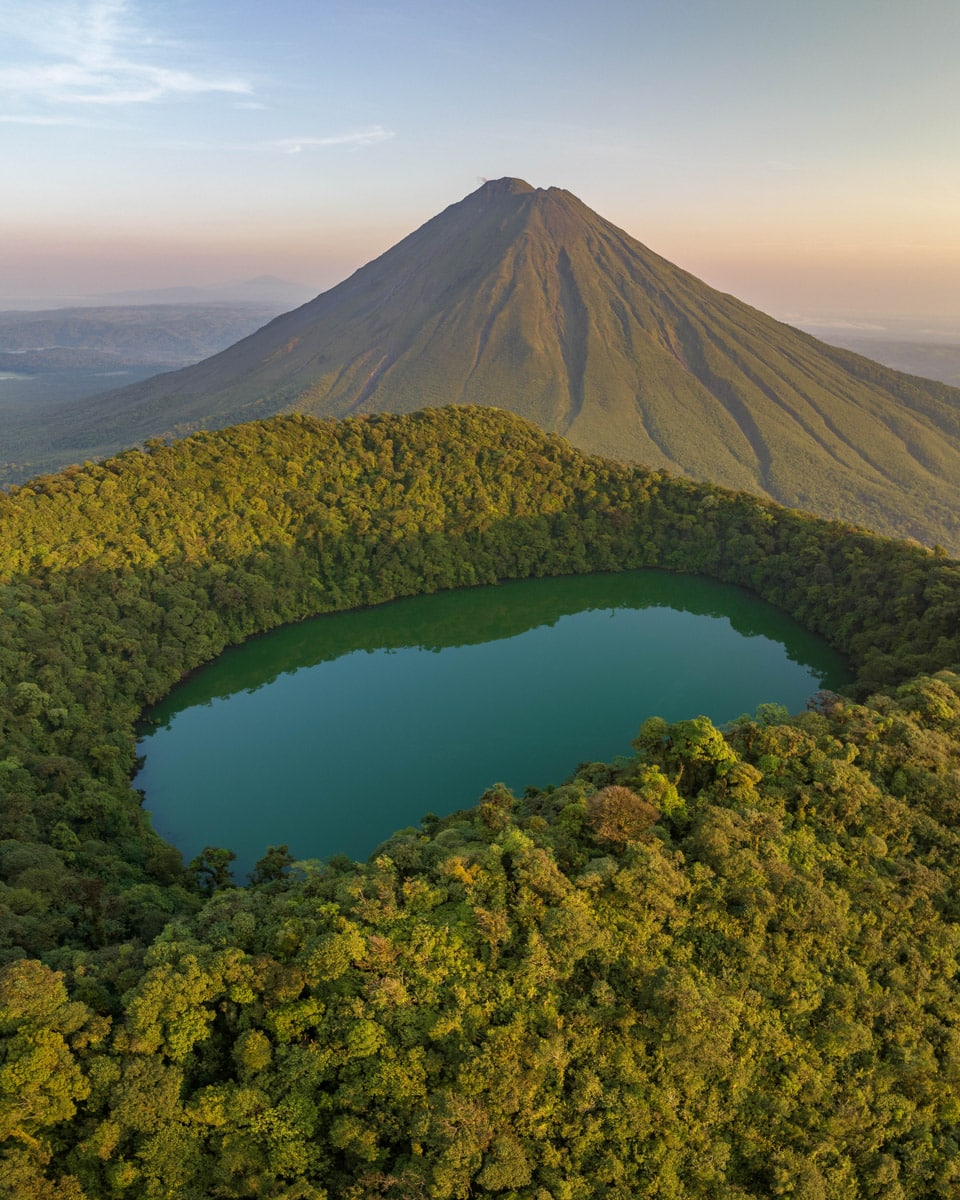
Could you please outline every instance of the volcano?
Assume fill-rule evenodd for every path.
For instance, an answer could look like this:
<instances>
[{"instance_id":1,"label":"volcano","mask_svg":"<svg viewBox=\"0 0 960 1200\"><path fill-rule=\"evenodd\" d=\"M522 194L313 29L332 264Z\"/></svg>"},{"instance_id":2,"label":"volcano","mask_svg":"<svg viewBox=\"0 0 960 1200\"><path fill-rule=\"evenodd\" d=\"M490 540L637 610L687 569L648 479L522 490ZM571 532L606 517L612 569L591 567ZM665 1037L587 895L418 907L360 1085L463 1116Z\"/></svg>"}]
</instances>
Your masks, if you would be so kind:
<instances>
[{"instance_id":1,"label":"volcano","mask_svg":"<svg viewBox=\"0 0 960 1200\"><path fill-rule=\"evenodd\" d=\"M85 456L154 436L170 436L294 410L329 417L464 403L512 410L591 452L764 495L791 506L960 551L960 389L894 371L790 327L711 287L651 251L565 190L507 178L489 182L442 212L342 283L208 360L94 399L61 426L60 451L82 446Z\"/></svg>"}]
</instances>

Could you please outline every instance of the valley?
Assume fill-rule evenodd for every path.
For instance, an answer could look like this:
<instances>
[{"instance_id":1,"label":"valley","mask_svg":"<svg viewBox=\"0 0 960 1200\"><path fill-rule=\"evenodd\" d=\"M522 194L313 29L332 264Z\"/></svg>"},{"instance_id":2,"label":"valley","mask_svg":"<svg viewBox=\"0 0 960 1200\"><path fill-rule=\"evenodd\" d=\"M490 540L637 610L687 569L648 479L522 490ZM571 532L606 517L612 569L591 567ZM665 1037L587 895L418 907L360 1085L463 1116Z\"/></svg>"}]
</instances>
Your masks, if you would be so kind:
<instances>
[{"instance_id":1,"label":"valley","mask_svg":"<svg viewBox=\"0 0 960 1200\"><path fill-rule=\"evenodd\" d=\"M0 310L0 467L0 484L15 482L65 464L78 456L62 449L51 453L51 430L82 430L84 403L91 397L198 361L258 329L278 313L277 305L259 301L238 302L95 305L48 310ZM137 440L123 437L98 449L104 452ZM97 451L92 449L81 457L98 457Z\"/></svg>"}]
</instances>

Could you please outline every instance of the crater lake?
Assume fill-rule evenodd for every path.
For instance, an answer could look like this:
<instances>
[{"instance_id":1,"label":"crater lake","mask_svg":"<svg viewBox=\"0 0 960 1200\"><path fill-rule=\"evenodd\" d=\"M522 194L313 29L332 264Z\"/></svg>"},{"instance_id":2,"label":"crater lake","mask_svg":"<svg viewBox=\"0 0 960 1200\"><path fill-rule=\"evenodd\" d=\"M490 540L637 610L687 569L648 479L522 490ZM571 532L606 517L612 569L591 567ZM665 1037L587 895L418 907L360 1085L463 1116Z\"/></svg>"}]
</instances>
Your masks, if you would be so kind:
<instances>
[{"instance_id":1,"label":"crater lake","mask_svg":"<svg viewBox=\"0 0 960 1200\"><path fill-rule=\"evenodd\" d=\"M699 577L647 570L518 581L409 598L367 609L327 615L273 631L224 652L147 713L141 729L144 764L136 779L157 830L191 859L209 845L236 851L235 877L241 882L270 845L288 844L295 858L368 857L391 834L431 813L442 815L474 805L487 787L501 781L514 791L560 783L581 763L629 755L638 728L650 715L676 721L704 714L720 725L769 702L797 712L817 690L838 688L853 678L842 657L779 610L743 589Z\"/></svg>"}]
</instances>

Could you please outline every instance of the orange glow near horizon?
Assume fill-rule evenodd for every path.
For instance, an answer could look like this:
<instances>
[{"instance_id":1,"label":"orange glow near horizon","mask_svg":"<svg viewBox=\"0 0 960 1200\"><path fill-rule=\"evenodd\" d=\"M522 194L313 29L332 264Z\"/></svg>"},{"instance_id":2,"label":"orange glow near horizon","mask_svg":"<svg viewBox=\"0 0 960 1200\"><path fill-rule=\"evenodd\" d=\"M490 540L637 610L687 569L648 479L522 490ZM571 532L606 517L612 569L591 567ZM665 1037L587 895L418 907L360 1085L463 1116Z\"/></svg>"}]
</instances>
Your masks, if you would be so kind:
<instances>
[{"instance_id":1,"label":"orange glow near horizon","mask_svg":"<svg viewBox=\"0 0 960 1200\"><path fill-rule=\"evenodd\" d=\"M612 216L615 224L659 254L713 286L786 320L802 313L960 315L960 242L952 229L931 227L893 238L893 222L875 219L856 228L847 223L845 239L823 219L798 220L794 238L785 237L780 213L750 222L741 214L723 214L713 208L695 215L692 203L680 212L646 211ZM49 232L35 226L8 241L0 270L0 301L5 307L46 298L53 302L103 293L185 286L209 287L271 274L322 293L395 244L433 214L386 223L354 217L343 221L323 211L272 231L266 218L224 219L219 226L205 215L164 230L156 219L147 228L88 226L81 233Z\"/></svg>"}]
</instances>

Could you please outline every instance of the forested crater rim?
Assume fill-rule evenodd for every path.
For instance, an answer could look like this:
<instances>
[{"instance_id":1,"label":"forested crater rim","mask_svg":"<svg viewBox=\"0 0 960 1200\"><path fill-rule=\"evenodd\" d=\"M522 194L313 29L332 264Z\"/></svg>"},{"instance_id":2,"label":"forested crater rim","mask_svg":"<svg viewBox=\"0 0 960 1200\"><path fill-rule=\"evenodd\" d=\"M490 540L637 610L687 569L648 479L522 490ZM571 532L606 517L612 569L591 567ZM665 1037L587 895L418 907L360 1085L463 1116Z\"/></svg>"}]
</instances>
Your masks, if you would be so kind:
<instances>
[{"instance_id":1,"label":"forested crater rim","mask_svg":"<svg viewBox=\"0 0 960 1200\"><path fill-rule=\"evenodd\" d=\"M955 1186L955 974L960 857L955 776L960 769L960 563L734 492L593 459L489 410L451 410L330 423L287 417L158 446L40 480L0 500L0 822L0 1005L10 1138L5 1181L22 1195L148 1200L164 1195L431 1195L437 1200L489 1193L647 1194L670 1179L678 1196L770 1195L794 1185L811 1195L888 1194L893 1182L909 1200L947 1200ZM130 785L138 711L226 645L301 617L449 586L635 566L701 573L748 587L823 635L856 665L858 701L829 695L795 717L768 707L723 733L703 718L644 723L625 762L584 764L565 785L519 797L494 784L475 808L395 834L372 863L291 864L281 846L264 854L250 888L228 887L226 850L214 846L189 867L154 834Z\"/></svg>"}]
</instances>

